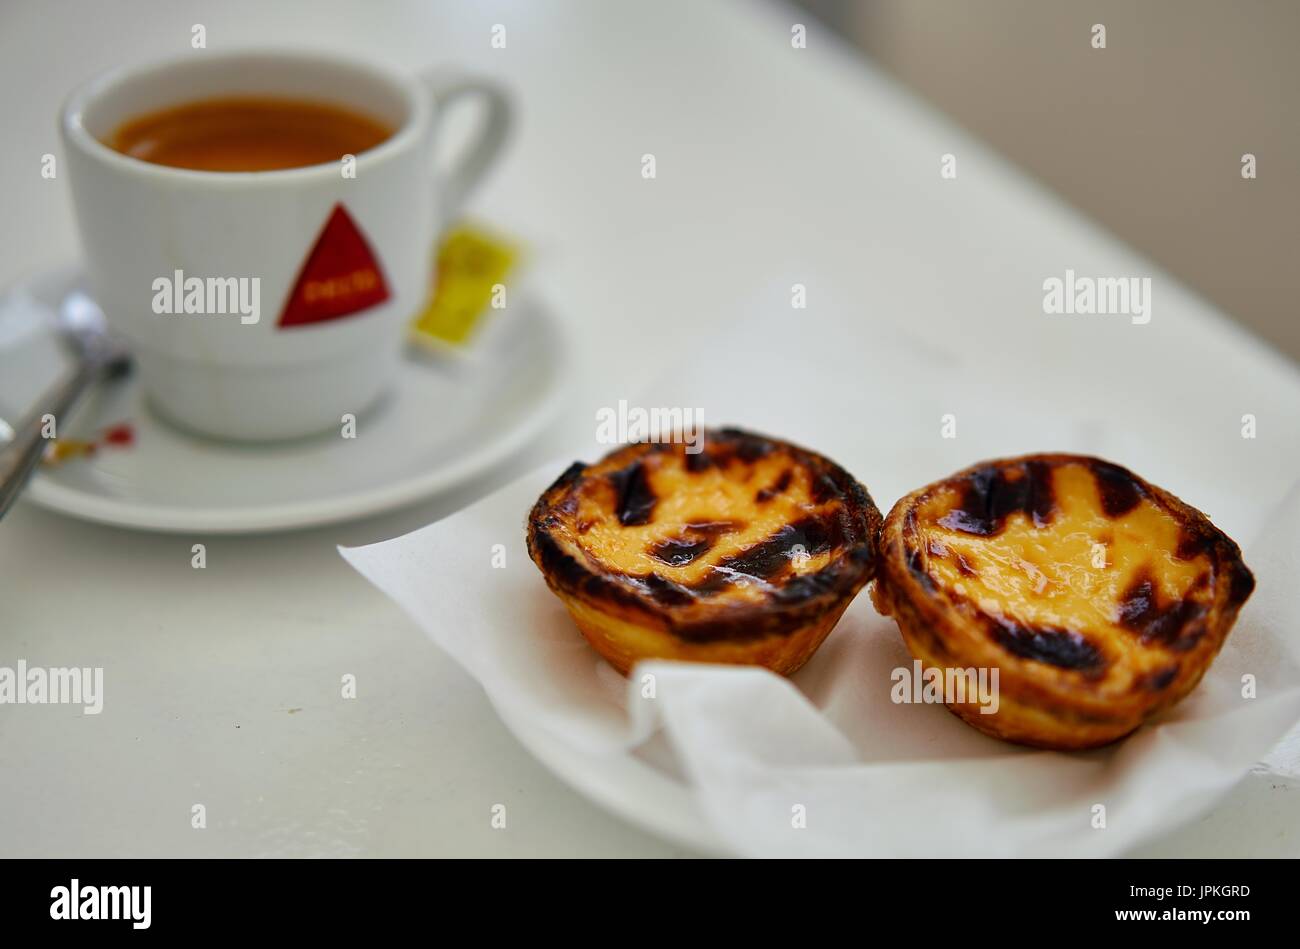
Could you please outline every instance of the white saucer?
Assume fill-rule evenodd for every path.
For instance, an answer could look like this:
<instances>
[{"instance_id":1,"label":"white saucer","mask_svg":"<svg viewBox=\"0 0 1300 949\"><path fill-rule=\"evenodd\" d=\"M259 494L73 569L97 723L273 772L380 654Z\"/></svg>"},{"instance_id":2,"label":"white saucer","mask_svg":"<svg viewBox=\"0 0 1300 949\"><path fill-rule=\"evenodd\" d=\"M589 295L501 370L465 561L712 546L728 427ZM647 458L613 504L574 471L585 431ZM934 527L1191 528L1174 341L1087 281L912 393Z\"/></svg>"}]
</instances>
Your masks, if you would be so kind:
<instances>
[{"instance_id":1,"label":"white saucer","mask_svg":"<svg viewBox=\"0 0 1300 949\"><path fill-rule=\"evenodd\" d=\"M214 441L184 433L155 418L134 377L96 388L59 435L88 438L108 427L128 421L134 429L134 443L126 447L105 446L90 455L40 469L22 496L48 509L98 522L146 530L245 533L313 526L375 514L463 486L527 445L557 409L566 376L564 336L554 317L538 303L525 301L498 316L512 324L488 335L473 362L407 360L384 401L358 419L354 440L331 434L266 447ZM87 291L81 268L69 267L35 276L0 295L0 419L12 425L27 414L35 398L68 363L52 327L55 311L68 294Z\"/></svg>"}]
</instances>

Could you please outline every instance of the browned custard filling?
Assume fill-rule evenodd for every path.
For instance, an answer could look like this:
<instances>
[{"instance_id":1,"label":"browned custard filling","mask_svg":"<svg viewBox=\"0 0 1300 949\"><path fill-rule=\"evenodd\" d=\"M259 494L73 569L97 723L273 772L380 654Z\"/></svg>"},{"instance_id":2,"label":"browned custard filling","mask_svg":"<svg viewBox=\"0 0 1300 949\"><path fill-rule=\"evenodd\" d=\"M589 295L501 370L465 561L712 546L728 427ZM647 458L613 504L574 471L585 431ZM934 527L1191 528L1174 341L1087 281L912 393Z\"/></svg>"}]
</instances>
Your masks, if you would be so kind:
<instances>
[{"instance_id":1,"label":"browned custard filling","mask_svg":"<svg viewBox=\"0 0 1300 949\"><path fill-rule=\"evenodd\" d=\"M708 431L700 453L689 454L683 444L642 444L625 446L594 465L575 464L541 497L530 518L528 547L554 591L569 599L569 608L597 607L620 620L647 624L685 642L740 641L784 633L865 585L873 571L874 532L881 519L862 486L827 459L782 442L733 429Z\"/></svg>"},{"instance_id":2,"label":"browned custard filling","mask_svg":"<svg viewBox=\"0 0 1300 949\"><path fill-rule=\"evenodd\" d=\"M782 453L745 460L730 453L731 463L713 464L716 454L696 463L690 455L673 452L649 452L621 468L588 477L573 493L576 541L594 567L643 582L654 599L670 604L727 594L732 600L758 602L781 591L793 579L816 575L842 550L850 528L833 484L814 484L814 475Z\"/></svg>"},{"instance_id":3,"label":"browned custard filling","mask_svg":"<svg viewBox=\"0 0 1300 949\"><path fill-rule=\"evenodd\" d=\"M896 615L911 650L936 666L996 665L1003 670L1004 711L999 721L971 716L969 723L1003 737L1056 746L1086 746L1119 737L1193 688L1219 649L1254 582L1235 545L1196 510L1117 465L1083 456L1042 455L979 465L904 498L888 517L881 542L886 562L876 601L883 611ZM1054 718L1064 727L1081 726L1075 736L1046 734Z\"/></svg>"},{"instance_id":4,"label":"browned custard filling","mask_svg":"<svg viewBox=\"0 0 1300 949\"><path fill-rule=\"evenodd\" d=\"M916 522L925 553L926 571L941 587L975 604L992 622L992 635L1007 650L1024 658L1101 677L1109 674L1117 688L1128 688L1135 676L1157 672L1169 653L1190 649L1204 632L1203 619L1212 602L1214 573L1211 560L1195 539L1185 535L1180 521L1118 472L1077 463L1051 467L1040 461L975 473L960 485L945 485L918 505Z\"/></svg>"}]
</instances>

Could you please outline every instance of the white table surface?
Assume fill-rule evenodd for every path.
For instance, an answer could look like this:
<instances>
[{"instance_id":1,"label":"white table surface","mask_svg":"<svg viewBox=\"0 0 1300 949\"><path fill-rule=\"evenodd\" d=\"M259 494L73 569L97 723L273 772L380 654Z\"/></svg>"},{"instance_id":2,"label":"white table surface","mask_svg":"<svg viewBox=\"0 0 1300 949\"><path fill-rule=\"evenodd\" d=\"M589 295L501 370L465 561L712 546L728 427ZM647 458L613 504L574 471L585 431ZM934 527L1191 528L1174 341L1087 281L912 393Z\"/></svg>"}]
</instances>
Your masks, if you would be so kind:
<instances>
[{"instance_id":1,"label":"white table surface","mask_svg":"<svg viewBox=\"0 0 1300 949\"><path fill-rule=\"evenodd\" d=\"M1300 430L1300 382L1293 367L859 60L803 14L765 3L339 3L15 2L0 5L0 195L0 283L75 256L76 242L65 181L40 179L41 154L58 151L54 114L73 85L107 67L186 51L193 23L205 24L209 48L276 43L344 48L410 67L452 63L499 78L518 96L522 125L507 159L470 209L533 243L536 284L575 329L584 372L571 411L527 457L459 496L355 524L261 538L154 536L86 525L21 504L0 525L0 664L104 666L106 711L95 717L61 706L0 706L0 855L672 856L684 853L607 815L553 778L506 732L475 683L338 557L334 545L374 541L424 525L565 446L591 441L590 409L634 394L683 351L701 324L735 317L736 300L819 273L865 302L862 322L836 328L835 345L869 346L881 327L906 327L971 357L1012 358L1025 387L1052 386L1091 360L1115 403L1138 423L1149 406L1176 399L1211 413L1206 428L1253 410L1268 418L1274 496L1295 476ZM1206 818L1142 849L1141 854L1300 855L1300 784L1252 774ZM1139 345L1126 326L1086 332L1046 326L1038 281L1071 266L1081 273L1156 274L1161 309ZM1142 348L1155 341L1181 366L1216 366L1232 397L1142 386ZM1241 446L1208 437L1203 483L1231 481ZM1223 501L1222 526L1248 538L1264 512ZM941 153L958 154L959 180L942 183L936 171ZM808 50L790 48L791 23L809 23ZM357 675L358 699L339 699L342 674ZM207 570L190 568L190 545L207 544ZM658 178L641 179L641 155L656 154ZM495 803L508 805L508 829L490 828ZM192 804L206 805L208 828L190 828ZM491 26L506 25L507 49L490 48ZM1164 483L1157 458L1138 469Z\"/></svg>"}]
</instances>

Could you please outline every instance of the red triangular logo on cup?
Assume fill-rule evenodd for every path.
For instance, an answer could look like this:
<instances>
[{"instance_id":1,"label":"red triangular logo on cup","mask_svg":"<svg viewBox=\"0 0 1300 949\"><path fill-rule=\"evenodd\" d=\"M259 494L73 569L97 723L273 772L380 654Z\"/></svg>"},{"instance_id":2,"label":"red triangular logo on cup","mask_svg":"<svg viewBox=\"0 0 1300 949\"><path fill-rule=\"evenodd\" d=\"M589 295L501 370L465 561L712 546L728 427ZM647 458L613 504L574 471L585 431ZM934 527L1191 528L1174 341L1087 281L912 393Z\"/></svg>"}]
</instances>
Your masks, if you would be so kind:
<instances>
[{"instance_id":1,"label":"red triangular logo on cup","mask_svg":"<svg viewBox=\"0 0 1300 949\"><path fill-rule=\"evenodd\" d=\"M387 301L390 295L380 266L364 236L342 204L336 204L301 269L278 322L278 327L293 327L347 317Z\"/></svg>"}]
</instances>

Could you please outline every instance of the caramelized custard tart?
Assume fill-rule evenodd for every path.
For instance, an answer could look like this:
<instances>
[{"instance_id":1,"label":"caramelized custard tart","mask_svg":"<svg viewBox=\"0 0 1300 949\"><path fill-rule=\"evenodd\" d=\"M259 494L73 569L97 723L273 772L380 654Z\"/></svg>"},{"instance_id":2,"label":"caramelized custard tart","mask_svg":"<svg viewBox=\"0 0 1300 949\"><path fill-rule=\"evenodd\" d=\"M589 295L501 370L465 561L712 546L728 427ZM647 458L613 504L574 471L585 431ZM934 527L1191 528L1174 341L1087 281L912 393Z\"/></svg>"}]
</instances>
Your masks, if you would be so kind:
<instances>
[{"instance_id":1,"label":"caramelized custard tart","mask_svg":"<svg viewBox=\"0 0 1300 949\"><path fill-rule=\"evenodd\" d=\"M689 453L684 444L630 444L591 465L575 462L536 502L527 524L528 552L589 643L625 676L637 660L651 658L762 665L787 676L803 665L826 637L852 598L875 575L875 540L883 519L863 486L829 459L787 443L736 429L707 430L699 453Z\"/></svg>"},{"instance_id":2,"label":"caramelized custard tart","mask_svg":"<svg viewBox=\"0 0 1300 949\"><path fill-rule=\"evenodd\" d=\"M903 497L887 515L880 542L881 563L872 597L881 613L895 616L909 651L927 667L999 670L999 701L994 714L982 714L979 705L949 701L949 708L969 724L994 737L1041 747L1078 750L1118 740L1192 691L1213 661L1255 583L1235 544L1197 510L1119 466L1091 457L1046 453L979 464Z\"/></svg>"}]
</instances>

